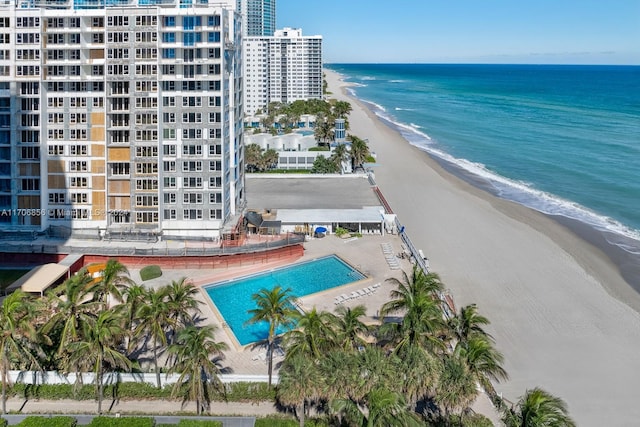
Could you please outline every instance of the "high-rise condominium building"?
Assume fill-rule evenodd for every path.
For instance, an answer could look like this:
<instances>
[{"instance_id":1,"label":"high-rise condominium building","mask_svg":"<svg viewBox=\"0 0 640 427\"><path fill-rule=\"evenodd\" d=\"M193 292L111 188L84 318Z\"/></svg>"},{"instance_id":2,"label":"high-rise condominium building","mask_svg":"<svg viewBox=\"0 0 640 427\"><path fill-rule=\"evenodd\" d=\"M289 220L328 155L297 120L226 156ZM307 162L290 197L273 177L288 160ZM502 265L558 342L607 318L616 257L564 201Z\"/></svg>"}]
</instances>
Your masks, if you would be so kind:
<instances>
[{"instance_id":1,"label":"high-rise condominium building","mask_svg":"<svg viewBox=\"0 0 640 427\"><path fill-rule=\"evenodd\" d=\"M268 37L245 37L243 43L244 59L243 63L245 80L244 104L245 114L252 115L259 110L265 111L270 102L278 102L289 103L297 100L322 99L323 94L322 61L322 36L303 36L301 29L284 28L275 32L274 36Z\"/></svg>"},{"instance_id":2,"label":"high-rise condominium building","mask_svg":"<svg viewBox=\"0 0 640 427\"><path fill-rule=\"evenodd\" d=\"M273 36L276 26L276 0L237 0L237 10L241 13L243 21L243 36Z\"/></svg>"},{"instance_id":3,"label":"high-rise condominium building","mask_svg":"<svg viewBox=\"0 0 640 427\"><path fill-rule=\"evenodd\" d=\"M218 0L17 0L0 5L0 230L69 230L77 232L161 233L165 236L216 237L226 221L240 209L244 199L240 17L232 3Z\"/></svg>"}]
</instances>

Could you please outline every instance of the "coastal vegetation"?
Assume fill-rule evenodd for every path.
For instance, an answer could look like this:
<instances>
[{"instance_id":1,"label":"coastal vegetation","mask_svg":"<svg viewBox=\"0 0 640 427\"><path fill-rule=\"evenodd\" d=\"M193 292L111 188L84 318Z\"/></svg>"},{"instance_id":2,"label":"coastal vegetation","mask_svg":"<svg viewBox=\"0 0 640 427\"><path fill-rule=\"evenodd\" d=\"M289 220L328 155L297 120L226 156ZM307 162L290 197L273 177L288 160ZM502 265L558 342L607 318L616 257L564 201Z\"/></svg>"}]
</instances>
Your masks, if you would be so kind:
<instances>
[{"instance_id":1,"label":"coastal vegetation","mask_svg":"<svg viewBox=\"0 0 640 427\"><path fill-rule=\"evenodd\" d=\"M198 326L199 302L196 298L198 290L184 278L156 289L143 287L131 281L127 268L116 260L110 259L95 278L84 268L39 299L18 290L3 299L0 309L0 375L2 379L2 412L6 414L6 401L9 384L8 371L12 369L74 373L78 379L73 391L82 389L82 373L93 373L93 395L97 402L97 412L101 413L105 391L104 376L106 372L142 372L137 359L142 354L151 354L151 365L156 373L156 387L161 388L159 355L164 354L165 370L179 374L178 381L171 391L170 397L196 402L196 413L205 409L213 396L225 393L219 382L217 361L222 359L225 345L215 341L213 326ZM208 379L202 382L201 375Z\"/></svg>"},{"instance_id":2,"label":"coastal vegetation","mask_svg":"<svg viewBox=\"0 0 640 427\"><path fill-rule=\"evenodd\" d=\"M539 388L528 390L516 404L509 404L494 391L493 384L507 378L502 356L486 328L490 321L471 304L453 313L441 297L444 286L437 274L427 273L415 266L400 279L388 279L394 286L389 300L380 307L376 322L366 318L365 306L338 306L334 312L296 309L297 301L288 288L263 289L252 296L256 307L250 311L252 323L266 322L270 329L265 340L254 345L266 347L268 384L222 384L220 374L229 370L224 367L226 344L216 341L214 325L200 325L197 290L186 278L152 290L132 282L125 267L115 260L108 260L101 275L94 279L85 268L37 300L19 290L4 299L0 308L0 371L4 414L8 394L44 398L95 398L99 414L104 396L139 398L182 399L183 406L195 401L195 414L207 413L213 400L261 401L272 400L297 417L297 424L336 426L491 425L487 419L469 409L483 388L501 411L506 426L574 426L564 401ZM54 385L9 385L8 370L55 370L82 378L81 373L94 372L94 384ZM128 383L105 385L103 379L107 372L142 372L145 368L138 361L143 353L156 376L156 384ZM163 386L160 371L177 374L175 385ZM272 387L273 370L279 368L279 383ZM274 365L275 353L285 356Z\"/></svg>"},{"instance_id":3,"label":"coastal vegetation","mask_svg":"<svg viewBox=\"0 0 640 427\"><path fill-rule=\"evenodd\" d=\"M160 266L154 265L149 265L142 268L139 273L142 281L145 281L154 279L162 276L162 271Z\"/></svg>"},{"instance_id":4,"label":"coastal vegetation","mask_svg":"<svg viewBox=\"0 0 640 427\"><path fill-rule=\"evenodd\" d=\"M331 151L330 145L335 139L334 131L336 119L345 119L345 130L349 130L349 124L347 118L352 109L350 102L332 99L328 101L327 100L299 100L289 104L281 103L269 103L268 112L261 118L261 129L256 129L257 132L265 131L274 135L282 133L291 133L298 128L298 123L302 115L315 115L315 123L313 127L314 135L318 145L309 149L309 151ZM341 170L343 162L351 162L352 169L361 168L364 162L373 160L366 140L360 138L349 133L346 138L349 143L349 148L344 144L337 145L328 156L317 156L310 173L337 173ZM257 144L247 144L245 148L245 168L247 172L256 173L274 171L278 163L278 152L273 149L264 149Z\"/></svg>"}]
</instances>

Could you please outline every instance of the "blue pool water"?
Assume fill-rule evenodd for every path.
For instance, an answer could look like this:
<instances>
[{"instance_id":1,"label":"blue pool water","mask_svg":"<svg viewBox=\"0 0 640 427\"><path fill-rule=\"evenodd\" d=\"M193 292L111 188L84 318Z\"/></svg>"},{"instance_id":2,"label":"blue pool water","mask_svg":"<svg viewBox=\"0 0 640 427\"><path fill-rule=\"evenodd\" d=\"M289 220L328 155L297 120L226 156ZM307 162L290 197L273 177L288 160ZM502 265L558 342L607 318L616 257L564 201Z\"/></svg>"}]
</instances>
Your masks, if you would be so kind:
<instances>
[{"instance_id":1,"label":"blue pool water","mask_svg":"<svg viewBox=\"0 0 640 427\"><path fill-rule=\"evenodd\" d=\"M250 317L248 311L254 309L255 304L251 296L263 289L271 289L278 285L284 289L290 288L294 297L301 297L364 279L364 275L351 267L335 255L325 257L297 264L292 266L275 269L267 272L210 285L204 288L242 346L267 338L268 334L268 324L264 322L256 324L247 324Z\"/></svg>"}]
</instances>

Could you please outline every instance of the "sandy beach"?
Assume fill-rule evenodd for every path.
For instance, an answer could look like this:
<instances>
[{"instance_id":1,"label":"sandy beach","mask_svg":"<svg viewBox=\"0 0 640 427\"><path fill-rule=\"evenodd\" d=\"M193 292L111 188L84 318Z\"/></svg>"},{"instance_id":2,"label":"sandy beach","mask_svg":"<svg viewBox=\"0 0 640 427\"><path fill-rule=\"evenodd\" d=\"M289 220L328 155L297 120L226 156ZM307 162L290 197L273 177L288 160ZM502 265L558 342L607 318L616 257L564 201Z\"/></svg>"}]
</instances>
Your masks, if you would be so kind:
<instances>
[{"instance_id":1,"label":"sandy beach","mask_svg":"<svg viewBox=\"0 0 640 427\"><path fill-rule=\"evenodd\" d=\"M424 152L412 146L397 132L382 123L362 104L348 95L339 75L329 69L325 71L331 97L352 102L353 110L349 118L350 132L369 141L369 148L377 154L378 163L374 169L376 181L414 243L428 256L432 270L439 274L454 297L458 306L476 302L480 312L493 321L490 329L505 357L505 367L511 379L495 387L507 398L515 402L528 388L539 386L564 399L579 426L636 426L640 415L637 387L640 382L640 314L640 297L623 278L618 270L602 252L556 221L528 208L494 197L447 172Z\"/></svg>"}]
</instances>

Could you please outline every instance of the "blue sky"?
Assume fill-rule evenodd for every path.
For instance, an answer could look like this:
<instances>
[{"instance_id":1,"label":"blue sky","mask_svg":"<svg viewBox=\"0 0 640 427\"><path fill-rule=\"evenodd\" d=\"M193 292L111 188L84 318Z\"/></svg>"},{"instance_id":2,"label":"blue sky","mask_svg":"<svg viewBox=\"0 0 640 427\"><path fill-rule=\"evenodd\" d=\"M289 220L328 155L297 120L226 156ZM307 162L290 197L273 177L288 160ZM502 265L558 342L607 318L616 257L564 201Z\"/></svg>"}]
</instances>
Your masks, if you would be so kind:
<instances>
[{"instance_id":1,"label":"blue sky","mask_svg":"<svg viewBox=\"0 0 640 427\"><path fill-rule=\"evenodd\" d=\"M304 35L323 35L324 62L331 63L351 62L488 63L620 64L640 65L640 0L380 0L277 0L277 28L289 27L302 28Z\"/></svg>"}]
</instances>

